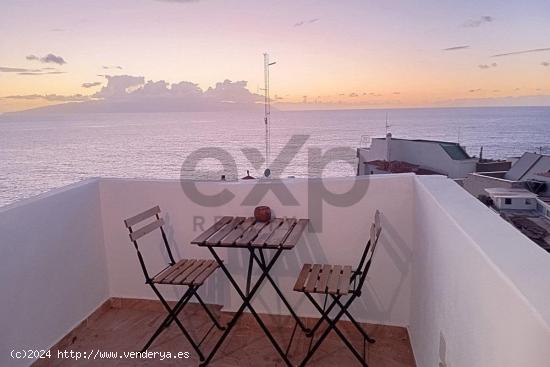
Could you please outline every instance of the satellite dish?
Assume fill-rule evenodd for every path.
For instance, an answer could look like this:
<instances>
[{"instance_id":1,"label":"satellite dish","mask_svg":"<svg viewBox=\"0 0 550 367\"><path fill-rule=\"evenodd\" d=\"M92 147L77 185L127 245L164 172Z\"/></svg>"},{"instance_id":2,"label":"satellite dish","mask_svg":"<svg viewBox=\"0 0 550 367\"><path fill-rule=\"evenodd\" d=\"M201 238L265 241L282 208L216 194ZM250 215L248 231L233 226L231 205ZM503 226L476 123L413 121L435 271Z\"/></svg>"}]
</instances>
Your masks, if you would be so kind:
<instances>
[{"instance_id":1,"label":"satellite dish","mask_svg":"<svg viewBox=\"0 0 550 367\"><path fill-rule=\"evenodd\" d=\"M267 177L269 177L271 173L270 169L268 168L266 168L264 172L264 176Z\"/></svg>"}]
</instances>

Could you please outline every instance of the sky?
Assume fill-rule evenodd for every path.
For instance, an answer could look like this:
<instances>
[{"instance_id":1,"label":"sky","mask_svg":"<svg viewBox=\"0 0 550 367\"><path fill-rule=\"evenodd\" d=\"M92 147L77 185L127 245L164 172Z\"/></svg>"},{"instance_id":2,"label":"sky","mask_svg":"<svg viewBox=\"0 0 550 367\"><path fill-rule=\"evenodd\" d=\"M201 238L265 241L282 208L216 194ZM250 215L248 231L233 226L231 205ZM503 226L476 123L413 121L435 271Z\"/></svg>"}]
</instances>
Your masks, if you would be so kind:
<instances>
[{"instance_id":1,"label":"sky","mask_svg":"<svg viewBox=\"0 0 550 367\"><path fill-rule=\"evenodd\" d=\"M142 101L166 96L178 100L191 97L216 102L255 103L261 100L263 81L263 53L268 52L275 63L271 68L271 94L275 107L282 109L473 106L484 105L550 105L550 7L547 0L470 1L428 0L417 1L319 0L170 0L64 1L0 0L0 113L72 101L99 101L124 98Z\"/></svg>"}]
</instances>

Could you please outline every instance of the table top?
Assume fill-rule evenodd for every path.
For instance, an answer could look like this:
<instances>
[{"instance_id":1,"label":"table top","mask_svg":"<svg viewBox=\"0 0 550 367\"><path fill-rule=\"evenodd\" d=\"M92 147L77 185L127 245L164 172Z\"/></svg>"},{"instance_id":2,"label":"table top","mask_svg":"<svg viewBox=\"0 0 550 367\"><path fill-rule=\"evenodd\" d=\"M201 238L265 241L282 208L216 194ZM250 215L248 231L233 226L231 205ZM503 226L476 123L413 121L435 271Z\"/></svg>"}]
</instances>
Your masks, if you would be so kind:
<instances>
[{"instance_id":1,"label":"table top","mask_svg":"<svg viewBox=\"0 0 550 367\"><path fill-rule=\"evenodd\" d=\"M194 239L191 243L201 246L214 247L258 248L291 249L295 246L304 230L308 226L309 219L284 218L273 218L267 222L262 222L256 221L254 217L242 217L224 216L213 225Z\"/></svg>"}]
</instances>

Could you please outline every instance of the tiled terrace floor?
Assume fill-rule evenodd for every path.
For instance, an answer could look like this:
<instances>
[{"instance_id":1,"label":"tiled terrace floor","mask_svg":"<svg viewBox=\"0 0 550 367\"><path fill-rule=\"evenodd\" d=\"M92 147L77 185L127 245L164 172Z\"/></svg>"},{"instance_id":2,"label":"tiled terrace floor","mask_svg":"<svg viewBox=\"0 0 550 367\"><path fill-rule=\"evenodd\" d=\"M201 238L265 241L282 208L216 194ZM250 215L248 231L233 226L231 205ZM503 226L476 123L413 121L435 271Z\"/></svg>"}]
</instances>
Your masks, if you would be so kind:
<instances>
[{"instance_id":1,"label":"tiled terrace floor","mask_svg":"<svg viewBox=\"0 0 550 367\"><path fill-rule=\"evenodd\" d=\"M189 351L191 355L189 359L172 359L162 361L158 359L126 359L120 358L115 360L61 359L57 358L57 350L88 352L94 350L123 352L136 351L140 349L166 315L159 303L152 301L137 301L116 299L109 301L79 326L60 341L52 350L52 358L38 361L34 366L198 366L198 358L177 327L173 325L156 339L149 351L176 352ZM215 366L284 366L269 341L250 315L245 314L218 352L210 365ZM366 331L376 339L376 344L367 345L366 355L369 365L376 367L414 367L415 364L406 328L366 324ZM356 366L360 365L333 331L319 349L308 365L313 366ZM179 315L183 324L190 327L194 337L198 340L212 324L201 308L192 303ZM289 317L261 315L281 345L286 346L295 325ZM294 364L298 364L307 351L309 339L297 330L289 355ZM357 348L361 347L362 339L349 322L340 322L339 326ZM202 346L208 351L219 336L219 331L213 330ZM232 315L218 310L215 306L211 306L216 311L224 324ZM312 324L315 320L309 319L307 323Z\"/></svg>"}]
</instances>

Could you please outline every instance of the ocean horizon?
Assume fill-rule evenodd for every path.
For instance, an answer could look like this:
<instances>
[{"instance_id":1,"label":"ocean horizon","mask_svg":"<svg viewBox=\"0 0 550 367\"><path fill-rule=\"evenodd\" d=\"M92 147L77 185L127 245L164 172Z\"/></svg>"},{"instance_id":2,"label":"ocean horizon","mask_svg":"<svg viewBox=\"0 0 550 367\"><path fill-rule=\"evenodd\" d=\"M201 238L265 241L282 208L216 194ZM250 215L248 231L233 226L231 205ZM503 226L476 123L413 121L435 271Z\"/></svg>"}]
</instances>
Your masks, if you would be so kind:
<instances>
[{"instance_id":1,"label":"ocean horizon","mask_svg":"<svg viewBox=\"0 0 550 367\"><path fill-rule=\"evenodd\" d=\"M0 132L2 175L0 179L0 206L90 177L163 178L186 178L219 180L223 173L229 181L245 176L248 169L255 178L261 176L265 167L265 128L262 111L210 112L31 114L4 115L0 117ZM390 132L397 138L426 139L459 142L471 156L478 156L482 146L484 158L502 159L521 155L524 151L550 153L550 107L483 107L362 109L289 111L273 110L271 117L271 170L279 173L278 177L351 176L356 174L355 148L368 145L369 138L386 135L386 115ZM191 153L200 151L207 156L194 168L189 166ZM336 147L345 153L344 159L325 163ZM287 147L293 136L300 136L304 146L295 145ZM242 150L255 149L258 153L250 160ZM273 162L282 151L281 157L284 163ZM227 163L225 171L221 162Z\"/></svg>"}]
</instances>

